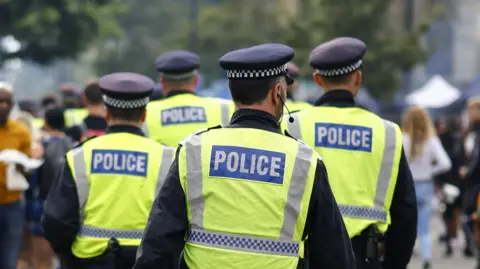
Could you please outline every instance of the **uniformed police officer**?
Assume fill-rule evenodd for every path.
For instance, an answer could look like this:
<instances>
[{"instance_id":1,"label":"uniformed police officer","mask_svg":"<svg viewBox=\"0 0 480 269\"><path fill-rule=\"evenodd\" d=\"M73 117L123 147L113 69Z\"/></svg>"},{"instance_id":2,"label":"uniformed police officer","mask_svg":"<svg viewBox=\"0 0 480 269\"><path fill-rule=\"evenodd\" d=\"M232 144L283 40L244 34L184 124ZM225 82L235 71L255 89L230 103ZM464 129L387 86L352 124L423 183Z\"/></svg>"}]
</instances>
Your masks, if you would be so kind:
<instances>
[{"instance_id":1,"label":"uniformed police officer","mask_svg":"<svg viewBox=\"0 0 480 269\"><path fill-rule=\"evenodd\" d=\"M102 77L99 81L99 85L104 95L104 101L107 108L107 118L109 127L105 135L87 140L67 154L66 161L50 191L46 204L43 222L46 237L55 251L62 257L62 261L67 268L131 268L134 264L136 249L139 244L154 199L162 185L174 156L174 150L159 144L145 137L140 128L145 118L145 109L154 85L152 79L133 73L115 73Z\"/></svg>"},{"instance_id":2,"label":"uniformed police officer","mask_svg":"<svg viewBox=\"0 0 480 269\"><path fill-rule=\"evenodd\" d=\"M227 125L233 112L234 107L232 102L215 98L200 97L195 95L194 92L198 85L199 81L198 71L200 64L199 56L191 52L183 51L174 51L163 54L156 60L156 66L157 70L160 74L160 81L165 99L152 102L147 107L147 117L145 130L151 138L165 145L176 147L180 141L190 134L200 129L221 124Z\"/></svg>"},{"instance_id":3,"label":"uniformed police officer","mask_svg":"<svg viewBox=\"0 0 480 269\"><path fill-rule=\"evenodd\" d=\"M366 46L362 41L352 38L339 38L320 45L311 52L310 63L316 71L313 76L316 83L324 89L325 93L316 103L316 107L311 109L292 114L294 120L288 123L288 132L316 149L325 160L333 192L340 207L357 259L357 268L381 268L380 260L384 259L383 268L405 268L409 262L416 237L416 226L417 214L415 192L410 170L403 152L401 131L397 125L363 109L356 107L354 97L359 89L362 77L362 59L366 51ZM382 256L382 245L386 251Z\"/></svg>"},{"instance_id":4,"label":"uniformed police officer","mask_svg":"<svg viewBox=\"0 0 480 269\"><path fill-rule=\"evenodd\" d=\"M320 157L310 147L299 141L281 134L278 122L282 117L287 85L294 81L286 74L286 63L294 57L294 51L289 47L278 44L267 44L230 52L220 59L220 65L226 70L233 99L239 109L234 114L230 124L224 128L220 126L196 132L180 143L175 160L152 210L147 228L138 253L135 269L160 268L173 268L167 263L175 253L185 247L180 268L253 268L272 269L305 268L308 260L311 268L334 268L343 269L355 267L353 251L339 211L329 186L326 171ZM188 234L186 244L183 238Z\"/></svg>"},{"instance_id":5,"label":"uniformed police officer","mask_svg":"<svg viewBox=\"0 0 480 269\"><path fill-rule=\"evenodd\" d=\"M294 95L297 90L299 86L297 81L295 80L293 84L288 86L287 91L287 98L286 105L290 112L296 112L305 109L313 107L312 105L306 102L298 101L295 100ZM297 65L291 62L287 64L287 67L289 76L293 78L293 79L297 79L299 77L300 71L300 70Z\"/></svg>"},{"instance_id":6,"label":"uniformed police officer","mask_svg":"<svg viewBox=\"0 0 480 269\"><path fill-rule=\"evenodd\" d=\"M71 127L75 125L81 124L81 123L88 115L87 108L83 107L82 100L82 90L75 85L71 84L64 84L60 86L60 93L61 91L63 105L65 109L64 113L65 123L66 127Z\"/></svg>"}]
</instances>

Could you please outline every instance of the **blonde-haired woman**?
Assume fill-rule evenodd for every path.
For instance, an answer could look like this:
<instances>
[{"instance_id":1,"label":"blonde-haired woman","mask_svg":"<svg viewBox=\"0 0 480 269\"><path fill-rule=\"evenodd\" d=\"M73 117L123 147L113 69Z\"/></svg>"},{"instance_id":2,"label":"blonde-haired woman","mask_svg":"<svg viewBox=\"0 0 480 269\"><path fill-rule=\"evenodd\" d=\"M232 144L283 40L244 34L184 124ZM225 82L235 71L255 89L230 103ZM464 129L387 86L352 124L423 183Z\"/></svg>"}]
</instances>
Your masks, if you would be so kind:
<instances>
[{"instance_id":1,"label":"blonde-haired woman","mask_svg":"<svg viewBox=\"0 0 480 269\"><path fill-rule=\"evenodd\" d=\"M418 212L417 236L420 242L422 259L425 269L430 268L431 252L430 223L432 215L432 201L434 197L434 192L433 177L438 174L448 171L451 167L451 162L438 137L436 136L433 124L427 112L419 107L415 106L408 109L403 121L402 127L404 148L410 167L415 184Z\"/></svg>"}]
</instances>

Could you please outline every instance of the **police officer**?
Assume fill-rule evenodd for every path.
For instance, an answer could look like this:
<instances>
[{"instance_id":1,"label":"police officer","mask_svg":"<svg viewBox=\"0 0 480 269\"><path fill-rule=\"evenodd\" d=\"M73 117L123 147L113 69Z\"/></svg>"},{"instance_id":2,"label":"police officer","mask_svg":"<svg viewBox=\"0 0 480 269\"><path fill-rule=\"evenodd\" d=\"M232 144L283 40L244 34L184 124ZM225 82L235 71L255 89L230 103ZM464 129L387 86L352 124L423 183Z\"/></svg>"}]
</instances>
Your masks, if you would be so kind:
<instances>
[{"instance_id":1,"label":"police officer","mask_svg":"<svg viewBox=\"0 0 480 269\"><path fill-rule=\"evenodd\" d=\"M195 96L194 92L198 85L199 81L198 71L200 64L199 56L193 53L185 51L173 51L164 54L159 57L156 62L156 66L157 70L160 74L160 81L162 88L164 99L152 102L148 105L147 110L148 111L145 130L151 138L165 145L176 147L180 141L190 134L200 129L221 124L226 125L228 124L234 109L233 103L229 101L213 98Z\"/></svg>"},{"instance_id":2,"label":"police officer","mask_svg":"<svg viewBox=\"0 0 480 269\"><path fill-rule=\"evenodd\" d=\"M382 268L380 260L384 259L383 268L406 268L411 256L416 236L417 213L415 192L412 177L402 147L401 131L397 125L363 109L356 107L354 97L358 91L362 77L362 59L366 51L366 46L362 41L352 38L338 38L320 45L311 52L310 63L316 71L313 76L316 83L324 89L325 93L316 103L316 107L311 109L292 114L293 121L288 122L288 133L310 145L324 158L333 192L340 207L357 259L357 268Z\"/></svg>"},{"instance_id":3,"label":"police officer","mask_svg":"<svg viewBox=\"0 0 480 269\"><path fill-rule=\"evenodd\" d=\"M167 263L175 253L185 247L180 268L273 268L306 268L306 261L310 262L310 268L355 268L355 263L350 241L328 182L326 171L320 157L310 147L299 141L281 134L278 122L282 117L287 85L294 81L286 74L286 63L294 57L292 48L279 44L267 44L230 52L220 59L220 65L226 70L233 99L239 109L234 114L230 124L224 128L219 126L194 133L180 143L175 160L152 210L147 228L139 250L135 269L160 268L173 268ZM183 238L188 234L186 244Z\"/></svg>"},{"instance_id":4,"label":"police officer","mask_svg":"<svg viewBox=\"0 0 480 269\"><path fill-rule=\"evenodd\" d=\"M305 109L313 107L312 105L306 102L298 101L294 100L294 95L298 88L298 82L295 80L293 84L288 86L287 91L287 98L286 105L290 112L296 112ZM300 71L297 65L291 62L287 64L288 75L294 79L296 79L299 77Z\"/></svg>"},{"instance_id":5,"label":"police officer","mask_svg":"<svg viewBox=\"0 0 480 269\"><path fill-rule=\"evenodd\" d=\"M60 169L58 177L50 190L46 203L43 221L46 239L50 242L55 252L59 254L65 268L131 268L134 264L136 249L139 244L154 199L162 185L174 156L174 149L163 146L145 137L140 128L145 118L145 109L154 85L152 79L133 73L114 73L103 77L98 81L104 96L109 127L105 135L88 139L80 145L67 153L65 165Z\"/></svg>"},{"instance_id":6,"label":"police officer","mask_svg":"<svg viewBox=\"0 0 480 269\"><path fill-rule=\"evenodd\" d=\"M81 124L84 118L88 116L88 112L86 108L83 107L82 100L82 90L75 85L71 84L64 84L60 86L61 97L62 96L63 105L65 109L64 114L66 127L71 127L76 125Z\"/></svg>"}]
</instances>

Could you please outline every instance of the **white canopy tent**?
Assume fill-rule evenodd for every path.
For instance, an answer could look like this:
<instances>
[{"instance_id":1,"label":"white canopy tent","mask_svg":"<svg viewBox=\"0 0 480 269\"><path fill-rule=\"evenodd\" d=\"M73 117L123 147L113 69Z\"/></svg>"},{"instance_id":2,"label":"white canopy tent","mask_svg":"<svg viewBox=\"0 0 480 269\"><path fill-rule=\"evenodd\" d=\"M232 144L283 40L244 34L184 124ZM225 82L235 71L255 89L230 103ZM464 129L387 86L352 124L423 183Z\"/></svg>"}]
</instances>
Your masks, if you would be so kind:
<instances>
[{"instance_id":1,"label":"white canopy tent","mask_svg":"<svg viewBox=\"0 0 480 269\"><path fill-rule=\"evenodd\" d=\"M451 104L457 100L461 95L460 90L456 88L447 82L441 75L436 75L426 82L424 86L410 94L406 98L406 102L411 105L417 105L421 107L430 108L439 108L447 106Z\"/></svg>"}]
</instances>

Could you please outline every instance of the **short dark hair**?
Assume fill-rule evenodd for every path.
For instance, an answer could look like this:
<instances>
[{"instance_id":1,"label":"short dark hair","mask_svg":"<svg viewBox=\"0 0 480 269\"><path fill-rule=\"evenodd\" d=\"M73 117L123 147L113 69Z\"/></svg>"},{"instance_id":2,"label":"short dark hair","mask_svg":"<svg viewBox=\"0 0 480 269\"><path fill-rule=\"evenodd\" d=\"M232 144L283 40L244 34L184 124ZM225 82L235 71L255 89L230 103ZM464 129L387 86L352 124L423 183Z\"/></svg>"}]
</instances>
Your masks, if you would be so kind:
<instances>
[{"instance_id":1,"label":"short dark hair","mask_svg":"<svg viewBox=\"0 0 480 269\"><path fill-rule=\"evenodd\" d=\"M64 131L65 127L64 110L65 109L56 107L56 108L47 109L45 113L45 121L48 126L56 130Z\"/></svg>"},{"instance_id":2,"label":"short dark hair","mask_svg":"<svg viewBox=\"0 0 480 269\"><path fill-rule=\"evenodd\" d=\"M237 103L245 105L250 105L262 102L267 96L270 90L281 77L272 77L272 78L252 80L229 80L229 87L231 92L232 98Z\"/></svg>"},{"instance_id":3,"label":"short dark hair","mask_svg":"<svg viewBox=\"0 0 480 269\"><path fill-rule=\"evenodd\" d=\"M120 120L135 122L140 121L141 118L145 111L145 107L129 109L124 109L116 108L106 105L107 109L111 117L115 119Z\"/></svg>"},{"instance_id":4,"label":"short dark hair","mask_svg":"<svg viewBox=\"0 0 480 269\"><path fill-rule=\"evenodd\" d=\"M86 98L88 103L92 105L96 105L103 104L103 95L99 85L97 81L93 82L91 82L86 86L84 90L84 94Z\"/></svg>"},{"instance_id":5,"label":"short dark hair","mask_svg":"<svg viewBox=\"0 0 480 269\"><path fill-rule=\"evenodd\" d=\"M45 96L44 96L41 101L41 106L44 108L46 108L50 106L59 106L59 99L56 95L52 94L50 94Z\"/></svg>"}]
</instances>

